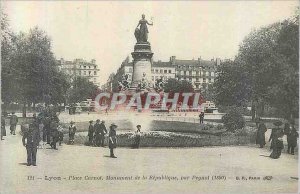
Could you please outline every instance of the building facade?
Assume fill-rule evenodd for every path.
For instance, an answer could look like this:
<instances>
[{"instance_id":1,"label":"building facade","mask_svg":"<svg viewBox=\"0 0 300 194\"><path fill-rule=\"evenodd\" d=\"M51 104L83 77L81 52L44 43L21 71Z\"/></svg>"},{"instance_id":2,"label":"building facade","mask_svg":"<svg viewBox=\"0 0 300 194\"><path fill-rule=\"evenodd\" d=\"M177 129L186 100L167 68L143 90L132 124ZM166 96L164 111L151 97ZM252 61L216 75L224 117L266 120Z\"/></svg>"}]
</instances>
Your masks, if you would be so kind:
<instances>
[{"instance_id":1,"label":"building facade","mask_svg":"<svg viewBox=\"0 0 300 194\"><path fill-rule=\"evenodd\" d=\"M58 66L59 70L63 72L71 77L71 79L75 79L78 76L85 77L91 82L98 86L100 86L100 79L99 74L100 70L97 64L95 59L93 59L89 62L82 59L76 59L72 61L68 61L61 58L62 59L58 60Z\"/></svg>"},{"instance_id":2,"label":"building facade","mask_svg":"<svg viewBox=\"0 0 300 194\"><path fill-rule=\"evenodd\" d=\"M153 61L152 64L151 74L152 83L156 83L156 80L161 79L165 81L171 78L175 78L179 80L185 80L190 82L193 86L195 90L199 90L206 87L210 84L214 83L216 75L217 66L220 65L221 61L219 58L208 60L203 60L199 57L197 60L191 59L193 60L185 60L177 59L173 55L168 62L157 61L157 62ZM127 75L127 80L130 84L132 80L133 66L132 62L130 62L128 56L122 63L120 67L115 74L111 75L105 85L103 85L103 89L110 91L117 91L118 83L122 80L125 75Z\"/></svg>"}]
</instances>

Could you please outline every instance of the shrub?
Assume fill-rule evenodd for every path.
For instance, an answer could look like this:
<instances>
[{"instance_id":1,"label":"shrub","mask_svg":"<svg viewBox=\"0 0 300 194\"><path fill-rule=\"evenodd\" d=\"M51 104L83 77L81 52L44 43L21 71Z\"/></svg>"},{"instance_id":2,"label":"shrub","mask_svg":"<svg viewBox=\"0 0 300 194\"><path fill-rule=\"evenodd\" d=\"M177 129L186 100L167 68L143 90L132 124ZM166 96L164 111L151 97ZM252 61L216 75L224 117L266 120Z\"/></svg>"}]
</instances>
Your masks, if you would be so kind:
<instances>
[{"instance_id":1,"label":"shrub","mask_svg":"<svg viewBox=\"0 0 300 194\"><path fill-rule=\"evenodd\" d=\"M222 117L222 121L224 125L224 127L228 130L226 131L234 132L238 129L242 129L245 125L245 121L240 111L236 108L232 108L231 110Z\"/></svg>"}]
</instances>

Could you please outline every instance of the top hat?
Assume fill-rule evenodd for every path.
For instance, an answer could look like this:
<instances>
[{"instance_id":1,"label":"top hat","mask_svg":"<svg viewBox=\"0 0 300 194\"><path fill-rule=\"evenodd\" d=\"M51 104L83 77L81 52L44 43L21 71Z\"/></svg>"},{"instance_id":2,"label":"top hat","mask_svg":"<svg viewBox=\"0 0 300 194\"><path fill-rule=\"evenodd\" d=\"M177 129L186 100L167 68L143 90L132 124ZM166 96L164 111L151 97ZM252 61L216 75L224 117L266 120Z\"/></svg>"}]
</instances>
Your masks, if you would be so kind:
<instances>
[{"instance_id":1,"label":"top hat","mask_svg":"<svg viewBox=\"0 0 300 194\"><path fill-rule=\"evenodd\" d=\"M114 125L114 127L118 127L115 123L111 123L112 128Z\"/></svg>"},{"instance_id":2,"label":"top hat","mask_svg":"<svg viewBox=\"0 0 300 194\"><path fill-rule=\"evenodd\" d=\"M69 123L73 124L76 122L72 121Z\"/></svg>"},{"instance_id":3,"label":"top hat","mask_svg":"<svg viewBox=\"0 0 300 194\"><path fill-rule=\"evenodd\" d=\"M90 120L89 123L92 123L93 121L94 120Z\"/></svg>"},{"instance_id":4,"label":"top hat","mask_svg":"<svg viewBox=\"0 0 300 194\"><path fill-rule=\"evenodd\" d=\"M97 119L96 122L100 122L100 119Z\"/></svg>"},{"instance_id":5,"label":"top hat","mask_svg":"<svg viewBox=\"0 0 300 194\"><path fill-rule=\"evenodd\" d=\"M136 127L141 127L141 125L137 125Z\"/></svg>"}]
</instances>

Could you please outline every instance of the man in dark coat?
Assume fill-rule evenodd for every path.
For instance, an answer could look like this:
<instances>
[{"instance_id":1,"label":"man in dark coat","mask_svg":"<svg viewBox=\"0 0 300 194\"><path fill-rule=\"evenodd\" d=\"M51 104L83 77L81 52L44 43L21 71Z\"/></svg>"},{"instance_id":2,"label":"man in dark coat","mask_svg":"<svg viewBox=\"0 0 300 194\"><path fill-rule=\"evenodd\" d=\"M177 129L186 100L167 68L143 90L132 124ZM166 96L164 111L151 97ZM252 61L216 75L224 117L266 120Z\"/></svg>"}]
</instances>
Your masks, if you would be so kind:
<instances>
[{"instance_id":1,"label":"man in dark coat","mask_svg":"<svg viewBox=\"0 0 300 194\"><path fill-rule=\"evenodd\" d=\"M89 120L90 126L89 124L88 135L89 139L89 143L91 146L93 142L94 132L94 127L92 119L90 122Z\"/></svg>"},{"instance_id":2,"label":"man in dark coat","mask_svg":"<svg viewBox=\"0 0 300 194\"><path fill-rule=\"evenodd\" d=\"M256 144L259 144L261 149L262 148L263 148L266 143L265 138L265 133L267 130L266 126L265 125L261 119L258 125L258 127L256 139Z\"/></svg>"},{"instance_id":3,"label":"man in dark coat","mask_svg":"<svg viewBox=\"0 0 300 194\"><path fill-rule=\"evenodd\" d=\"M75 132L76 134L77 129L75 125L75 122L71 121L70 123L69 130L69 144L74 144Z\"/></svg>"},{"instance_id":4,"label":"man in dark coat","mask_svg":"<svg viewBox=\"0 0 300 194\"><path fill-rule=\"evenodd\" d=\"M32 166L36 166L36 162L37 148L39 144L40 138L38 127L38 123L34 122L30 124L29 127L28 131L25 132L22 139L23 145L26 147L27 151L27 166L34 165Z\"/></svg>"},{"instance_id":5,"label":"man in dark coat","mask_svg":"<svg viewBox=\"0 0 300 194\"><path fill-rule=\"evenodd\" d=\"M110 153L110 157L114 158L118 158L114 155L114 152L113 152L116 147L116 131L115 129L117 128L117 124L116 126L113 122L110 127L109 136L109 145Z\"/></svg>"},{"instance_id":6,"label":"man in dark coat","mask_svg":"<svg viewBox=\"0 0 300 194\"><path fill-rule=\"evenodd\" d=\"M95 124L94 127L94 138L95 146L99 146L98 147L100 146L101 138L100 131L101 131L100 127L101 129L100 125L100 121L101 120L97 119Z\"/></svg>"},{"instance_id":7,"label":"man in dark coat","mask_svg":"<svg viewBox=\"0 0 300 194\"><path fill-rule=\"evenodd\" d=\"M106 134L107 134L107 130L105 125L105 121L101 121L100 128L100 144L103 148L104 146L105 133Z\"/></svg>"},{"instance_id":8,"label":"man in dark coat","mask_svg":"<svg viewBox=\"0 0 300 194\"><path fill-rule=\"evenodd\" d=\"M199 115L200 120L200 124L203 124L204 120L204 112L201 112Z\"/></svg>"},{"instance_id":9,"label":"man in dark coat","mask_svg":"<svg viewBox=\"0 0 300 194\"><path fill-rule=\"evenodd\" d=\"M10 118L10 130L11 132L10 133L14 135L17 135L15 133L17 122L18 124L18 118L15 114L15 112L12 112L12 114Z\"/></svg>"},{"instance_id":10,"label":"man in dark coat","mask_svg":"<svg viewBox=\"0 0 300 194\"><path fill-rule=\"evenodd\" d=\"M50 144L50 139L51 123L51 118L49 116L45 116L44 121L43 119L44 124L43 137L43 141L46 142L48 143L46 144Z\"/></svg>"},{"instance_id":11,"label":"man in dark coat","mask_svg":"<svg viewBox=\"0 0 300 194\"><path fill-rule=\"evenodd\" d=\"M299 135L294 126L292 126L292 130L287 135L288 149L288 153L292 153L290 154L294 155L294 149L297 145L297 139L299 136Z\"/></svg>"},{"instance_id":12,"label":"man in dark coat","mask_svg":"<svg viewBox=\"0 0 300 194\"><path fill-rule=\"evenodd\" d=\"M6 136L5 122L5 118L4 115L1 115L1 140L5 140L3 138L3 136Z\"/></svg>"}]
</instances>

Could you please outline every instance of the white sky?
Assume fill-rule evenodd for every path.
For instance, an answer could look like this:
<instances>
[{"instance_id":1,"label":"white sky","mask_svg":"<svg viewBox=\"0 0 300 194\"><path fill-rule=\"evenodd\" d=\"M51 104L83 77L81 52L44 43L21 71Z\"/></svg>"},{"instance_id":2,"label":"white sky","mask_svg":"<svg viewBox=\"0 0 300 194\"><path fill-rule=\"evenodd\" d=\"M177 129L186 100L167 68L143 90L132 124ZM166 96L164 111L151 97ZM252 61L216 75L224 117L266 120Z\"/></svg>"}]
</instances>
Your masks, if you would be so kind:
<instances>
[{"instance_id":1,"label":"white sky","mask_svg":"<svg viewBox=\"0 0 300 194\"><path fill-rule=\"evenodd\" d=\"M299 1L265 1L261 2L255 1L190 1L186 2L176 1L155 2L119 1L110 2L106 1L50 1L28 2L14 1L2 2L4 10L8 16L11 29L16 32L21 31L27 32L31 28L37 26L45 31L52 39L53 52L58 59L62 57L66 60L72 60L76 58L82 58L89 61L95 58L100 68L100 76L101 84L105 83L110 73L115 72L122 62L133 50L135 42L134 30L143 12L149 22L153 16L154 26L149 27L149 38L154 54L154 60L168 61L170 56L174 55L180 59L189 59L201 57L208 60L215 57L226 58L233 58L237 53L239 44L252 29L286 19L295 13Z\"/></svg>"}]
</instances>

